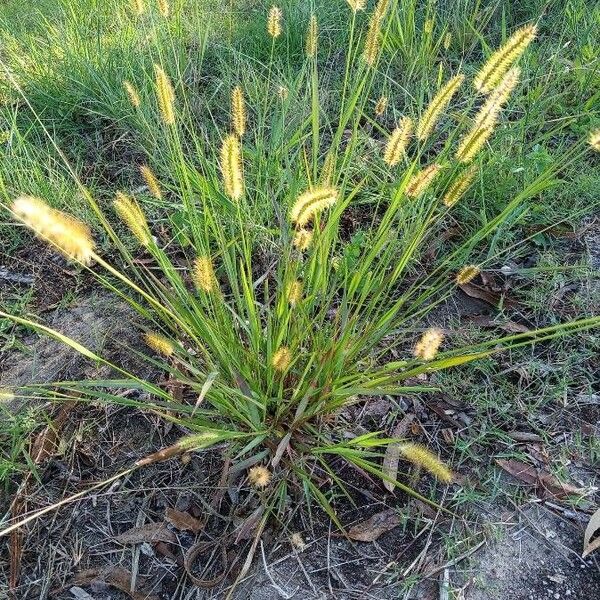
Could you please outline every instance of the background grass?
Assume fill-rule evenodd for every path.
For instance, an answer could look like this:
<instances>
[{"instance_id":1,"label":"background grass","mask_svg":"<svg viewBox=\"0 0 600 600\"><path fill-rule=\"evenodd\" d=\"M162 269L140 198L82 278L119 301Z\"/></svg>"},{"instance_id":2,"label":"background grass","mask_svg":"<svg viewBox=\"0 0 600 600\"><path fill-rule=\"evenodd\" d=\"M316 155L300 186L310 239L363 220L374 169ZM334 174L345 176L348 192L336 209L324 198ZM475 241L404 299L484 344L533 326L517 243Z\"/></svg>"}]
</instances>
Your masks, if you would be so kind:
<instances>
[{"instance_id":1,"label":"background grass","mask_svg":"<svg viewBox=\"0 0 600 600\"><path fill-rule=\"evenodd\" d=\"M224 124L230 89L241 81L251 107L260 104L264 87L260 69L268 60L272 46L264 31L269 2L183 2L182 18L172 20L167 31L153 26L158 16L152 12L143 28L132 18L129 2L92 0L29 3L19 0L3 4L0 20L1 57L15 75L33 109L102 206L111 201L115 191L142 186L137 167L147 155L167 188L173 166L158 137L144 127L155 115L131 109L121 84L125 78L137 84L143 99L154 95L147 76L152 70L152 53L161 48L161 60L191 94L189 104L199 133L210 137L208 123ZM474 230L504 207L508 199L563 153L565 148L600 123L600 8L582 0L516 3L505 0L482 2L475 0L421 2L402 0L401 18L392 24L389 42L395 58L380 81L381 91L390 97L391 106L383 126L389 130L408 105L422 109L442 81L459 66L471 76L483 58L515 28L541 16L539 36L522 63L524 85L512 104L510 120L519 120L519 126L499 130L476 199L459 207L454 217L461 227ZM510 256L512 262L535 269L535 277L510 279L511 293L519 303L517 312L533 325L546 325L597 311L598 297L582 247L574 250L564 233L577 232L597 213L600 202L600 158L590 155L561 174L562 183L529 204L529 211L515 228L503 227L487 250L488 256L528 236L532 240ZM569 340L546 350L524 350L507 358L507 365L490 360L440 377L449 394L469 404L479 425L456 442L456 462L481 463L484 481L489 449L510 454L513 450L504 432L524 423L543 432L542 411L592 392L597 375L591 365L599 340L593 334ZM30 109L4 78L0 84L0 180L2 197L7 202L18 193L35 193L93 223L93 217ZM282 3L286 30L279 44L277 76L290 90L288 119L301 119L311 110L296 83L303 61L304 32L313 6L318 13L321 27L323 104L335 110L343 77L344 54L348 33L346 2ZM3 255L17 255L28 238L12 225L0 224ZM170 196L166 205L150 205L152 218L176 229L178 201ZM509 364L526 364L528 379L497 376ZM564 286L574 286L567 309L562 302L549 308L550 299ZM478 340L481 331L461 328L458 334L467 340ZM14 328L0 325L0 335L12 344ZM499 312L498 320L515 316L514 309ZM359 232L351 242L359 246L368 242ZM598 449L578 446L577 451L597 453ZM18 311L27 312L27 303L18 302Z\"/></svg>"}]
</instances>

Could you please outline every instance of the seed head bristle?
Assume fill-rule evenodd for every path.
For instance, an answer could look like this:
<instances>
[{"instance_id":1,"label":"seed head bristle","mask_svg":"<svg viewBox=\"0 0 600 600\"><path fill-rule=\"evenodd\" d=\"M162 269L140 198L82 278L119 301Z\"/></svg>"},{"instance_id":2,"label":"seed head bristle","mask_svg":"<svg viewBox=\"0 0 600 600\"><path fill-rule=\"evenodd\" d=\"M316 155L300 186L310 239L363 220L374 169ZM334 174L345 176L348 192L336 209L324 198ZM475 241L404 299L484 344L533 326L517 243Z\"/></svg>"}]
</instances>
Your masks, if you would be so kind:
<instances>
[{"instance_id":1,"label":"seed head bristle","mask_svg":"<svg viewBox=\"0 0 600 600\"><path fill-rule=\"evenodd\" d=\"M66 257L86 265L90 265L94 257L94 244L90 229L83 223L77 220L72 216L52 208L40 198L24 195L17 198L12 205L11 209L16 218L27 226L39 237L50 243Z\"/></svg>"},{"instance_id":2,"label":"seed head bristle","mask_svg":"<svg viewBox=\"0 0 600 600\"><path fill-rule=\"evenodd\" d=\"M280 8L274 5L270 9L268 16L267 25L267 29L268 33L271 37L275 39L279 37L282 32L282 12Z\"/></svg>"},{"instance_id":3,"label":"seed head bristle","mask_svg":"<svg viewBox=\"0 0 600 600\"><path fill-rule=\"evenodd\" d=\"M468 283L472 281L481 272L480 268L476 265L468 265L463 267L462 267L456 275L456 283L459 285L463 285Z\"/></svg>"},{"instance_id":4,"label":"seed head bristle","mask_svg":"<svg viewBox=\"0 0 600 600\"><path fill-rule=\"evenodd\" d=\"M456 155L458 161L465 164L472 161L491 136L493 132L493 127L478 127L471 130L463 139L459 145Z\"/></svg>"},{"instance_id":5,"label":"seed head bristle","mask_svg":"<svg viewBox=\"0 0 600 600\"><path fill-rule=\"evenodd\" d=\"M382 116L385 112L387 108L388 102L388 97L384 95L382 95L378 100L375 106L375 110L374 111L376 116Z\"/></svg>"},{"instance_id":6,"label":"seed head bristle","mask_svg":"<svg viewBox=\"0 0 600 600\"><path fill-rule=\"evenodd\" d=\"M475 78L474 83L475 88L480 92L486 94L495 88L512 65L516 62L536 36L537 28L535 25L527 25L516 31L506 42L501 48L494 52L479 72Z\"/></svg>"},{"instance_id":7,"label":"seed head bristle","mask_svg":"<svg viewBox=\"0 0 600 600\"><path fill-rule=\"evenodd\" d=\"M128 96L129 100L131 104L134 108L139 108L141 104L141 100L139 95L136 89L131 82L127 81L123 81L123 86Z\"/></svg>"},{"instance_id":8,"label":"seed head bristle","mask_svg":"<svg viewBox=\"0 0 600 600\"><path fill-rule=\"evenodd\" d=\"M412 135L413 125L413 121L408 117L403 117L396 128L392 133L387 143L384 155L384 161L390 166L396 165L404 156Z\"/></svg>"},{"instance_id":9,"label":"seed head bristle","mask_svg":"<svg viewBox=\"0 0 600 600\"><path fill-rule=\"evenodd\" d=\"M158 8L160 13L164 18L168 18L170 15L170 5L168 1L169 0L158 0Z\"/></svg>"},{"instance_id":10,"label":"seed head bristle","mask_svg":"<svg viewBox=\"0 0 600 600\"><path fill-rule=\"evenodd\" d=\"M302 297L303 289L303 285L301 281L295 280L288 285L287 290L287 299L289 304L293 307L297 305L301 301Z\"/></svg>"},{"instance_id":11,"label":"seed head bristle","mask_svg":"<svg viewBox=\"0 0 600 600\"><path fill-rule=\"evenodd\" d=\"M498 119L500 113L504 105L508 100L510 95L518 83L521 70L517 67L513 67L508 71L499 84L489 95L487 99L475 117L474 128L481 127L494 127Z\"/></svg>"},{"instance_id":12,"label":"seed head bristle","mask_svg":"<svg viewBox=\"0 0 600 600\"><path fill-rule=\"evenodd\" d=\"M380 48L380 43L381 19L375 11L370 19L365 41L363 56L364 61L371 67L373 67L377 59Z\"/></svg>"},{"instance_id":13,"label":"seed head bristle","mask_svg":"<svg viewBox=\"0 0 600 600\"><path fill-rule=\"evenodd\" d=\"M144 336L144 340L147 345L153 350L157 353L167 357L171 356L174 352L174 347L172 343L167 339L159 334L153 333L145 333Z\"/></svg>"},{"instance_id":14,"label":"seed head bristle","mask_svg":"<svg viewBox=\"0 0 600 600\"><path fill-rule=\"evenodd\" d=\"M407 186L406 191L406 195L411 198L416 198L422 195L432 183L441 168L439 164L431 164L426 167L414 175Z\"/></svg>"},{"instance_id":15,"label":"seed head bristle","mask_svg":"<svg viewBox=\"0 0 600 600\"><path fill-rule=\"evenodd\" d=\"M174 109L175 95L170 79L160 65L154 64L157 100L163 122L167 125L173 125L175 122L175 113Z\"/></svg>"},{"instance_id":16,"label":"seed head bristle","mask_svg":"<svg viewBox=\"0 0 600 600\"><path fill-rule=\"evenodd\" d=\"M248 474L249 482L255 487L260 488L264 488L268 486L271 480L272 476L270 471L265 467L261 465L257 465L249 469Z\"/></svg>"},{"instance_id":17,"label":"seed head bristle","mask_svg":"<svg viewBox=\"0 0 600 600\"><path fill-rule=\"evenodd\" d=\"M477 168L476 165L472 165L464 171L452 184L448 189L443 198L442 203L449 208L453 206L464 194L468 190L477 172Z\"/></svg>"},{"instance_id":18,"label":"seed head bristle","mask_svg":"<svg viewBox=\"0 0 600 600\"><path fill-rule=\"evenodd\" d=\"M0 402L9 402L15 399L15 395L11 392L8 390L0 388Z\"/></svg>"},{"instance_id":19,"label":"seed head bristle","mask_svg":"<svg viewBox=\"0 0 600 600\"><path fill-rule=\"evenodd\" d=\"M313 238L313 231L302 228L296 231L293 240L293 244L296 249L302 252L306 251L310 246L312 242Z\"/></svg>"},{"instance_id":20,"label":"seed head bristle","mask_svg":"<svg viewBox=\"0 0 600 600\"><path fill-rule=\"evenodd\" d=\"M443 44L443 49L447 51L450 47L452 40L452 36L451 32L447 32L444 37Z\"/></svg>"},{"instance_id":21,"label":"seed head bristle","mask_svg":"<svg viewBox=\"0 0 600 600\"><path fill-rule=\"evenodd\" d=\"M415 346L414 351L414 357L427 361L432 360L436 355L444 339L444 333L438 328L429 328L422 336Z\"/></svg>"},{"instance_id":22,"label":"seed head bristle","mask_svg":"<svg viewBox=\"0 0 600 600\"><path fill-rule=\"evenodd\" d=\"M290 212L290 220L300 228L304 227L308 223L318 214L324 210L332 206L337 200L338 193L336 189L332 187L319 187L302 193L297 199Z\"/></svg>"},{"instance_id":23,"label":"seed head bristle","mask_svg":"<svg viewBox=\"0 0 600 600\"><path fill-rule=\"evenodd\" d=\"M152 170L146 165L142 165L140 168L140 172L146 184L151 195L157 199L162 199L163 196L160 184L157 178Z\"/></svg>"},{"instance_id":24,"label":"seed head bristle","mask_svg":"<svg viewBox=\"0 0 600 600\"><path fill-rule=\"evenodd\" d=\"M352 11L356 13L357 12L361 10L364 10L366 5L366 0L347 0L348 3Z\"/></svg>"},{"instance_id":25,"label":"seed head bristle","mask_svg":"<svg viewBox=\"0 0 600 600\"><path fill-rule=\"evenodd\" d=\"M390 1L391 0L379 0L375 7L374 12L374 16L381 21L384 17L387 11Z\"/></svg>"},{"instance_id":26,"label":"seed head bristle","mask_svg":"<svg viewBox=\"0 0 600 600\"><path fill-rule=\"evenodd\" d=\"M297 551L302 552L306 549L307 545L305 541L303 540L302 536L299 532L295 532L290 536L290 541L292 545Z\"/></svg>"},{"instance_id":27,"label":"seed head bristle","mask_svg":"<svg viewBox=\"0 0 600 600\"><path fill-rule=\"evenodd\" d=\"M425 469L444 482L449 482L453 480L453 475L451 471L444 462L422 445L411 443L406 443L399 446L401 454L409 461Z\"/></svg>"},{"instance_id":28,"label":"seed head bristle","mask_svg":"<svg viewBox=\"0 0 600 600\"><path fill-rule=\"evenodd\" d=\"M207 293L211 293L218 288L218 284L210 256L200 256L195 259L192 277L197 288Z\"/></svg>"},{"instance_id":29,"label":"seed head bristle","mask_svg":"<svg viewBox=\"0 0 600 600\"><path fill-rule=\"evenodd\" d=\"M221 168L224 186L226 194L233 200L239 200L242 196L244 187L243 184L242 158L241 153L241 145L239 139L236 135L231 134L224 139L221 151Z\"/></svg>"},{"instance_id":30,"label":"seed head bristle","mask_svg":"<svg viewBox=\"0 0 600 600\"><path fill-rule=\"evenodd\" d=\"M134 12L137 16L142 16L145 12L145 5L144 0L132 0L132 8Z\"/></svg>"},{"instance_id":31,"label":"seed head bristle","mask_svg":"<svg viewBox=\"0 0 600 600\"><path fill-rule=\"evenodd\" d=\"M121 192L117 192L114 202L114 206L116 211L119 216L142 246L147 247L151 244L152 238L146 218L143 212L136 201L132 198Z\"/></svg>"},{"instance_id":32,"label":"seed head bristle","mask_svg":"<svg viewBox=\"0 0 600 600\"><path fill-rule=\"evenodd\" d=\"M282 372L286 371L289 366L291 362L291 354L289 348L282 346L275 352L272 358L272 364L273 368L277 371Z\"/></svg>"},{"instance_id":33,"label":"seed head bristle","mask_svg":"<svg viewBox=\"0 0 600 600\"><path fill-rule=\"evenodd\" d=\"M449 80L439 91L434 97L423 114L418 124L416 131L416 135L419 140L423 141L427 139L433 130L442 112L446 109L454 95L464 80L464 75L457 75Z\"/></svg>"},{"instance_id":34,"label":"seed head bristle","mask_svg":"<svg viewBox=\"0 0 600 600\"><path fill-rule=\"evenodd\" d=\"M600 129L593 131L590 135L588 142L589 144L595 151L600 152Z\"/></svg>"},{"instance_id":35,"label":"seed head bristle","mask_svg":"<svg viewBox=\"0 0 600 600\"><path fill-rule=\"evenodd\" d=\"M233 89L231 97L232 123L233 129L238 136L241 137L246 133L246 123L247 117L244 96L242 88L238 85Z\"/></svg>"},{"instance_id":36,"label":"seed head bristle","mask_svg":"<svg viewBox=\"0 0 600 600\"><path fill-rule=\"evenodd\" d=\"M278 97L279 97L281 101L285 101L288 97L289 93L288 87L281 85L278 88Z\"/></svg>"},{"instance_id":37,"label":"seed head bristle","mask_svg":"<svg viewBox=\"0 0 600 600\"><path fill-rule=\"evenodd\" d=\"M312 58L316 55L317 51L318 37L318 24L316 15L312 14L310 19L309 26L306 37L306 46L305 48L307 58Z\"/></svg>"}]
</instances>

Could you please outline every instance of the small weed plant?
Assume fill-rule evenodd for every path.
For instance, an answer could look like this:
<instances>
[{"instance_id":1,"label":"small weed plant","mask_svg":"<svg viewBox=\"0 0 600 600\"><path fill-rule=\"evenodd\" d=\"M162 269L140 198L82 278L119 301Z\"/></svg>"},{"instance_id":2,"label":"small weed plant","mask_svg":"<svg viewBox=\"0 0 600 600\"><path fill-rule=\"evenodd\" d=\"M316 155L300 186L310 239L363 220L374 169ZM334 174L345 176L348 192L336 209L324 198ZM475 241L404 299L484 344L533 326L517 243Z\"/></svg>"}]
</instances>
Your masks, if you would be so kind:
<instances>
[{"instance_id":1,"label":"small weed plant","mask_svg":"<svg viewBox=\"0 0 600 600\"><path fill-rule=\"evenodd\" d=\"M525 24L486 58L477 73L447 73L423 106L405 107L397 115L387 67L393 52L392 24L396 35L402 17L394 0L380 0L369 16L362 1L347 2L349 40L335 115L322 95L319 18L313 14L305 25L305 60L298 74L284 79L277 60L286 28L286 14L275 5L264 17L264 37L270 41L270 58L260 79L241 75L220 115L202 112L189 101L184 74L162 60L161 48L143 48L154 63L153 73L141 72L123 82L119 92L129 107L126 117L161 147L160 164L152 153L140 167L144 191L118 190L111 211L104 209L88 188L71 172L103 231L96 230L26 191L6 207L15 218L84 269L137 312L149 351L139 357L167 376L167 386L143 379L44 325L4 312L0 315L63 341L90 359L111 366L114 379L77 381L2 392L38 398L128 404L176 423L190 433L174 445L139 461L137 466L217 445L224 448L232 462L245 466L249 482L259 490L265 509L261 519L284 514L289 497L305 496L308 503L316 501L341 528L323 480L330 480L344 492L345 483L332 463L342 460L418 497L418 493L381 465L387 446L394 444L403 457L448 483L452 478L451 468L425 447L392 438L379 431L357 434L339 425L338 416L349 406L374 396L395 396L435 391L435 373L515 348L598 326L600 318L592 317L464 347L454 347L451 334L435 324L434 310L512 248L487 250L496 233L524 213L528 202L556 183L556 173L600 145L600 132L580 141L476 228L464 226L460 239L433 244L454 220L456 203L479 201L487 154L496 129L507 129L505 110L522 85L518 62L536 36L536 24ZM147 28L149 40L184 17L166 3L135 2L130 17L138 28ZM167 227L147 217L147 206L164 212ZM13 85L28 99L16 76L6 72ZM448 46L447 35L433 45Z\"/></svg>"}]
</instances>

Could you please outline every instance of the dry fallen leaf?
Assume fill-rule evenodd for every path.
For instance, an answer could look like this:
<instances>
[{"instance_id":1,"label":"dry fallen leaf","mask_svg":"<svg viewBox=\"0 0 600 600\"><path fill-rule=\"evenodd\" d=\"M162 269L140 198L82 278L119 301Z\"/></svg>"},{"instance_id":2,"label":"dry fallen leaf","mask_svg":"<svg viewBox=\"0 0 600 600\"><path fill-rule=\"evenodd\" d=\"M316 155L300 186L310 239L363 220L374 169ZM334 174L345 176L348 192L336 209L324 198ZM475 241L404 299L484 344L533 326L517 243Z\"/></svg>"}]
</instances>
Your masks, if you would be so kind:
<instances>
[{"instance_id":1,"label":"dry fallen leaf","mask_svg":"<svg viewBox=\"0 0 600 600\"><path fill-rule=\"evenodd\" d=\"M487 315L474 315L466 318L467 321L481 327L494 328L498 328L510 333L525 333L531 330L528 327L510 320L497 321L493 316Z\"/></svg>"},{"instance_id":2,"label":"dry fallen leaf","mask_svg":"<svg viewBox=\"0 0 600 600\"><path fill-rule=\"evenodd\" d=\"M189 513L170 508L167 508L165 514L165 520L178 530L181 531L191 531L196 534L203 528L203 524L200 520L193 517Z\"/></svg>"},{"instance_id":3,"label":"dry fallen leaf","mask_svg":"<svg viewBox=\"0 0 600 600\"><path fill-rule=\"evenodd\" d=\"M61 406L59 411L50 424L43 429L35 438L32 443L30 454L32 459L37 466L55 455L59 445L61 431L70 413L77 403L73 402L68 402Z\"/></svg>"},{"instance_id":4,"label":"dry fallen leaf","mask_svg":"<svg viewBox=\"0 0 600 600\"><path fill-rule=\"evenodd\" d=\"M115 537L116 541L122 544L133 544L147 542L151 543L160 541L173 543L177 541L175 534L167 528L164 523L149 523L142 526L134 527Z\"/></svg>"},{"instance_id":5,"label":"dry fallen leaf","mask_svg":"<svg viewBox=\"0 0 600 600\"><path fill-rule=\"evenodd\" d=\"M372 542L376 540L383 534L400 525L400 517L395 509L388 509L375 514L365 521L353 526L348 532L348 537L353 540L367 542Z\"/></svg>"},{"instance_id":6,"label":"dry fallen leaf","mask_svg":"<svg viewBox=\"0 0 600 600\"><path fill-rule=\"evenodd\" d=\"M514 306L518 304L516 301L509 298L494 291L472 283L467 283L463 284L459 284L458 287L469 296L483 301L497 308L501 303L505 306Z\"/></svg>"},{"instance_id":7,"label":"dry fallen leaf","mask_svg":"<svg viewBox=\"0 0 600 600\"><path fill-rule=\"evenodd\" d=\"M391 479L396 480L397 478L400 453L398 444L390 444L386 449L383 461L382 470L383 474ZM400 438L405 437L411 424L416 416L412 413L409 413L404 416L391 433L391 438ZM383 485L388 491L393 492L395 487L391 481L383 480Z\"/></svg>"},{"instance_id":8,"label":"dry fallen leaf","mask_svg":"<svg viewBox=\"0 0 600 600\"><path fill-rule=\"evenodd\" d=\"M549 497L559 498L570 495L580 495L585 493L585 490L560 481L550 473L542 469L537 469L531 465L512 459L507 460L501 459L497 459L497 464L513 476L522 481L537 488L541 492L543 497Z\"/></svg>"},{"instance_id":9,"label":"dry fallen leaf","mask_svg":"<svg viewBox=\"0 0 600 600\"><path fill-rule=\"evenodd\" d=\"M598 509L591 517L584 534L584 544L582 558L584 558L592 552L600 547L600 509ZM598 535L592 542L592 537L594 533L598 533Z\"/></svg>"},{"instance_id":10,"label":"dry fallen leaf","mask_svg":"<svg viewBox=\"0 0 600 600\"><path fill-rule=\"evenodd\" d=\"M131 591L132 576L130 572L119 566L111 566L101 569L90 569L82 571L76 575L68 585L85 585L93 583L102 583L114 587L130 596L134 600L158 600L158 596L154 594L150 591L150 585L146 583L146 578L138 574L136 578L136 586L138 590Z\"/></svg>"}]
</instances>

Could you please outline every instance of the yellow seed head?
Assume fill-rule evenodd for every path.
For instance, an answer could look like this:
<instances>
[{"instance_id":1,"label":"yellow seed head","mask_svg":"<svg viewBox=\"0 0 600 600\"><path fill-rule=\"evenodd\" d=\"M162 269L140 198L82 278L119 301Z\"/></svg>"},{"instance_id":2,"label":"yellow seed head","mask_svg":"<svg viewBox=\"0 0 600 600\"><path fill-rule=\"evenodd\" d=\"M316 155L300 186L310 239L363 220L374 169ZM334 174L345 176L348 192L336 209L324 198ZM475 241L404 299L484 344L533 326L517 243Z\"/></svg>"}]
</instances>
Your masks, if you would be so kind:
<instances>
[{"instance_id":1,"label":"yellow seed head","mask_svg":"<svg viewBox=\"0 0 600 600\"><path fill-rule=\"evenodd\" d=\"M433 19L429 18L425 20L424 25L424 33L427 35L431 35L433 31L435 23Z\"/></svg>"},{"instance_id":2,"label":"yellow seed head","mask_svg":"<svg viewBox=\"0 0 600 600\"><path fill-rule=\"evenodd\" d=\"M474 279L480 272L480 268L475 265L468 265L460 269L456 276L456 283L459 285L463 285L468 283Z\"/></svg>"},{"instance_id":3,"label":"yellow seed head","mask_svg":"<svg viewBox=\"0 0 600 600\"><path fill-rule=\"evenodd\" d=\"M164 18L168 18L170 15L170 6L168 0L158 0L158 8L160 13Z\"/></svg>"},{"instance_id":4,"label":"yellow seed head","mask_svg":"<svg viewBox=\"0 0 600 600\"><path fill-rule=\"evenodd\" d=\"M231 99L232 121L233 129L238 136L241 137L245 134L246 128L246 110L243 92L242 88L238 85L233 89Z\"/></svg>"},{"instance_id":5,"label":"yellow seed head","mask_svg":"<svg viewBox=\"0 0 600 600\"><path fill-rule=\"evenodd\" d=\"M406 191L407 196L414 198L421 196L431 184L437 175L441 167L437 164L431 164L414 175L407 186Z\"/></svg>"},{"instance_id":6,"label":"yellow seed head","mask_svg":"<svg viewBox=\"0 0 600 600\"><path fill-rule=\"evenodd\" d=\"M175 122L175 114L174 110L175 94L170 79L160 65L154 64L157 101L163 122L168 125L173 125Z\"/></svg>"},{"instance_id":7,"label":"yellow seed head","mask_svg":"<svg viewBox=\"0 0 600 600\"><path fill-rule=\"evenodd\" d=\"M384 161L390 166L396 165L404 156L412 134L413 126L412 120L408 117L403 117L398 126L392 133L387 143L384 155Z\"/></svg>"},{"instance_id":8,"label":"yellow seed head","mask_svg":"<svg viewBox=\"0 0 600 600\"><path fill-rule=\"evenodd\" d=\"M357 12L361 10L364 10L366 5L366 0L347 0L348 3L352 11L356 13Z\"/></svg>"},{"instance_id":9,"label":"yellow seed head","mask_svg":"<svg viewBox=\"0 0 600 600\"><path fill-rule=\"evenodd\" d=\"M174 352L174 347L172 343L164 337L158 334L152 333L146 333L144 336L144 340L147 345L153 350L157 353L167 357L172 355Z\"/></svg>"},{"instance_id":10,"label":"yellow seed head","mask_svg":"<svg viewBox=\"0 0 600 600\"><path fill-rule=\"evenodd\" d=\"M162 192L160 184L157 178L149 166L143 164L140 168L140 172L147 186L149 191L152 196L158 199L162 199Z\"/></svg>"},{"instance_id":11,"label":"yellow seed head","mask_svg":"<svg viewBox=\"0 0 600 600\"><path fill-rule=\"evenodd\" d=\"M474 128L483 127L492 127L496 124L499 115L505 103L507 102L510 95L518 83L521 70L517 67L513 67L508 71L499 84L490 94L476 116L474 123Z\"/></svg>"},{"instance_id":12,"label":"yellow seed head","mask_svg":"<svg viewBox=\"0 0 600 600\"><path fill-rule=\"evenodd\" d=\"M132 6L133 10L137 16L142 16L145 12L145 7L144 0L132 0Z\"/></svg>"},{"instance_id":13,"label":"yellow seed head","mask_svg":"<svg viewBox=\"0 0 600 600\"><path fill-rule=\"evenodd\" d=\"M452 34L449 32L447 32L444 37L443 44L443 49L447 51L450 47L452 40Z\"/></svg>"},{"instance_id":14,"label":"yellow seed head","mask_svg":"<svg viewBox=\"0 0 600 600\"><path fill-rule=\"evenodd\" d=\"M388 103L388 99L386 95L382 95L377 102L375 106L375 115L378 116L382 116L385 112L387 108Z\"/></svg>"},{"instance_id":15,"label":"yellow seed head","mask_svg":"<svg viewBox=\"0 0 600 600\"><path fill-rule=\"evenodd\" d=\"M274 369L280 372L286 371L289 366L291 362L291 355L290 350L286 347L282 345L275 353L272 358L272 365Z\"/></svg>"},{"instance_id":16,"label":"yellow seed head","mask_svg":"<svg viewBox=\"0 0 600 600\"><path fill-rule=\"evenodd\" d=\"M471 162L479 151L485 144L493 132L493 127L478 127L471 130L463 139L459 145L456 155L458 161L465 164Z\"/></svg>"},{"instance_id":17,"label":"yellow seed head","mask_svg":"<svg viewBox=\"0 0 600 600\"><path fill-rule=\"evenodd\" d=\"M214 271L211 259L209 256L200 256L195 259L192 277L195 284L198 289L208 293L215 291L218 287L218 283Z\"/></svg>"},{"instance_id":18,"label":"yellow seed head","mask_svg":"<svg viewBox=\"0 0 600 600\"><path fill-rule=\"evenodd\" d=\"M445 194L442 200L443 204L449 208L453 206L460 199L470 186L477 172L477 168L476 165L472 165L467 169L454 181Z\"/></svg>"},{"instance_id":19,"label":"yellow seed head","mask_svg":"<svg viewBox=\"0 0 600 600\"><path fill-rule=\"evenodd\" d=\"M302 299L303 286L301 281L295 280L288 285L287 290L287 299L289 303L292 307L297 305Z\"/></svg>"},{"instance_id":20,"label":"yellow seed head","mask_svg":"<svg viewBox=\"0 0 600 600\"><path fill-rule=\"evenodd\" d=\"M475 78L474 83L475 88L482 93L487 94L495 88L512 65L516 62L536 36L537 30L536 25L527 25L516 31L501 48L494 52L479 72Z\"/></svg>"},{"instance_id":21,"label":"yellow seed head","mask_svg":"<svg viewBox=\"0 0 600 600\"><path fill-rule=\"evenodd\" d=\"M588 141L590 145L595 151L600 152L600 129L596 130L591 133Z\"/></svg>"},{"instance_id":22,"label":"yellow seed head","mask_svg":"<svg viewBox=\"0 0 600 600\"><path fill-rule=\"evenodd\" d=\"M16 218L27 226L39 237L52 244L66 257L87 265L92 262L94 255L94 244L90 230L86 225L67 214L50 207L40 198L24 195L15 200L11 209Z\"/></svg>"},{"instance_id":23,"label":"yellow seed head","mask_svg":"<svg viewBox=\"0 0 600 600\"><path fill-rule=\"evenodd\" d=\"M297 199L290 212L290 220L301 228L311 221L319 213L335 204L338 194L337 190L332 187L319 187L302 193Z\"/></svg>"},{"instance_id":24,"label":"yellow seed head","mask_svg":"<svg viewBox=\"0 0 600 600\"><path fill-rule=\"evenodd\" d=\"M150 231L146 218L143 212L136 201L132 198L121 192L117 192L114 202L115 209L120 218L124 222L141 245L145 247L149 246L152 241L152 237Z\"/></svg>"},{"instance_id":25,"label":"yellow seed head","mask_svg":"<svg viewBox=\"0 0 600 600\"><path fill-rule=\"evenodd\" d=\"M423 114L418 124L416 131L416 135L419 140L423 141L427 139L431 133L442 112L446 109L454 95L464 80L464 75L457 75L449 80L439 91L434 97Z\"/></svg>"},{"instance_id":26,"label":"yellow seed head","mask_svg":"<svg viewBox=\"0 0 600 600\"><path fill-rule=\"evenodd\" d=\"M453 475L450 469L438 457L423 446L418 444L408 443L399 446L401 452L404 457L411 462L425 469L444 482L448 482L452 481Z\"/></svg>"},{"instance_id":27,"label":"yellow seed head","mask_svg":"<svg viewBox=\"0 0 600 600\"><path fill-rule=\"evenodd\" d=\"M280 85L278 88L278 95L280 99L280 100L284 101L288 98L289 92L288 88L286 86Z\"/></svg>"},{"instance_id":28,"label":"yellow seed head","mask_svg":"<svg viewBox=\"0 0 600 600\"><path fill-rule=\"evenodd\" d=\"M317 17L313 14L311 16L309 26L306 37L306 53L307 57L311 58L315 56L317 52L318 28Z\"/></svg>"},{"instance_id":29,"label":"yellow seed head","mask_svg":"<svg viewBox=\"0 0 600 600\"><path fill-rule=\"evenodd\" d=\"M15 399L15 395L11 392L5 389L0 389L0 402L9 402Z\"/></svg>"},{"instance_id":30,"label":"yellow seed head","mask_svg":"<svg viewBox=\"0 0 600 600\"><path fill-rule=\"evenodd\" d=\"M229 135L224 139L221 151L221 169L225 191L228 196L234 200L238 200L242 197L243 191L243 178L242 165L241 146L238 137L234 135Z\"/></svg>"},{"instance_id":31,"label":"yellow seed head","mask_svg":"<svg viewBox=\"0 0 600 600\"><path fill-rule=\"evenodd\" d=\"M139 108L141 104L141 100L137 91L130 81L123 81L123 85L129 98L131 105L135 108Z\"/></svg>"},{"instance_id":32,"label":"yellow seed head","mask_svg":"<svg viewBox=\"0 0 600 600\"><path fill-rule=\"evenodd\" d=\"M270 9L268 16L267 25L267 30L269 35L274 39L280 36L282 32L282 12L280 8L274 5Z\"/></svg>"},{"instance_id":33,"label":"yellow seed head","mask_svg":"<svg viewBox=\"0 0 600 600\"><path fill-rule=\"evenodd\" d=\"M312 242L313 238L313 231L302 228L297 230L294 236L293 240L293 244L295 248L302 252L306 251L310 246Z\"/></svg>"},{"instance_id":34,"label":"yellow seed head","mask_svg":"<svg viewBox=\"0 0 600 600\"><path fill-rule=\"evenodd\" d=\"M443 332L437 328L429 328L422 336L415 346L414 351L414 357L427 361L430 361L435 357L444 338Z\"/></svg>"},{"instance_id":35,"label":"yellow seed head","mask_svg":"<svg viewBox=\"0 0 600 600\"><path fill-rule=\"evenodd\" d=\"M258 466L251 467L248 472L248 477L251 484L255 487L260 488L264 488L268 486L271 480L272 476L270 471L265 467L261 465L256 465Z\"/></svg>"},{"instance_id":36,"label":"yellow seed head","mask_svg":"<svg viewBox=\"0 0 600 600\"><path fill-rule=\"evenodd\" d=\"M379 0L375 7L373 15L378 19L382 20L386 13L389 5L390 0Z\"/></svg>"},{"instance_id":37,"label":"yellow seed head","mask_svg":"<svg viewBox=\"0 0 600 600\"><path fill-rule=\"evenodd\" d=\"M381 17L378 16L377 12L374 12L370 19L365 41L363 56L364 61L370 66L374 66L378 56L380 48L380 43Z\"/></svg>"},{"instance_id":38,"label":"yellow seed head","mask_svg":"<svg viewBox=\"0 0 600 600\"><path fill-rule=\"evenodd\" d=\"M299 532L295 532L290 536L290 541L293 547L300 552L304 551L306 549L307 545L303 539L301 534Z\"/></svg>"}]
</instances>

